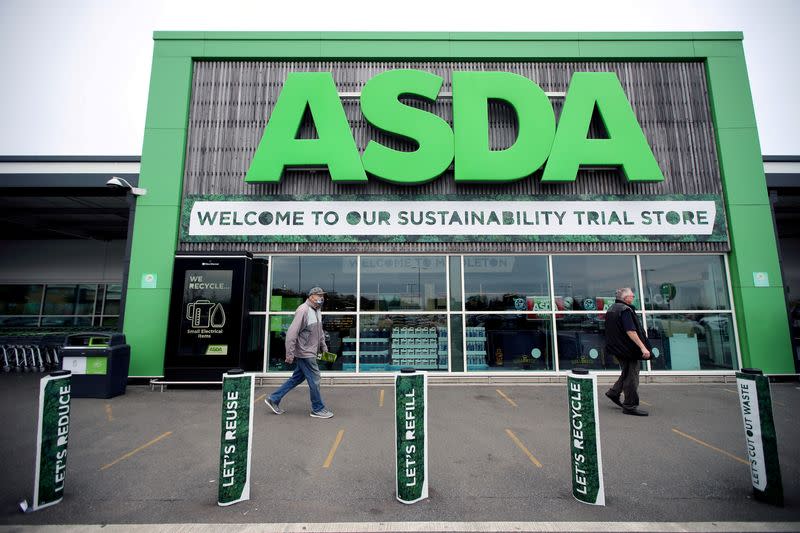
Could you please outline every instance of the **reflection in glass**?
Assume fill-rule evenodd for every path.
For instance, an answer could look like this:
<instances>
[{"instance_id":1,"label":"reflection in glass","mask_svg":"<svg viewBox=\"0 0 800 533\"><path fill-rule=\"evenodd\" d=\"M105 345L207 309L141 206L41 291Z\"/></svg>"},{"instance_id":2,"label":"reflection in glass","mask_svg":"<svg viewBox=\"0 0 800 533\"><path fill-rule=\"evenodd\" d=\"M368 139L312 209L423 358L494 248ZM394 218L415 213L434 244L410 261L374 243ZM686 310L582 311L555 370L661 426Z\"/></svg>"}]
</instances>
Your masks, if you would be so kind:
<instances>
[{"instance_id":1,"label":"reflection in glass","mask_svg":"<svg viewBox=\"0 0 800 533\"><path fill-rule=\"evenodd\" d=\"M381 371L398 371L402 368L411 367L420 370L447 370L447 358L448 332L446 315L380 315L362 315L361 320L360 347L360 372Z\"/></svg>"},{"instance_id":2,"label":"reflection in glass","mask_svg":"<svg viewBox=\"0 0 800 533\"><path fill-rule=\"evenodd\" d=\"M547 318L541 318L535 315L517 315L484 314L480 315L467 315L466 340L467 369L475 371L534 370L552 370L551 341L551 321Z\"/></svg>"},{"instance_id":3,"label":"reflection in glass","mask_svg":"<svg viewBox=\"0 0 800 533\"><path fill-rule=\"evenodd\" d=\"M559 366L559 370L566 370L578 367L599 370L618 370L619 366L614 357L605 353L605 314L582 314L580 315L561 315L556 317L556 324Z\"/></svg>"},{"instance_id":4,"label":"reflection in glass","mask_svg":"<svg viewBox=\"0 0 800 533\"><path fill-rule=\"evenodd\" d=\"M258 362L253 365L260 371L263 367L263 360L265 337L265 333L266 317L262 315L250 315L246 318L249 322L248 334L244 348L247 352L246 361Z\"/></svg>"},{"instance_id":5,"label":"reflection in glass","mask_svg":"<svg viewBox=\"0 0 800 533\"><path fill-rule=\"evenodd\" d=\"M0 315L38 315L41 304L41 298L43 289L43 285L0 285Z\"/></svg>"},{"instance_id":6,"label":"reflection in glass","mask_svg":"<svg viewBox=\"0 0 800 533\"><path fill-rule=\"evenodd\" d=\"M652 370L732 370L738 367L735 354L732 316L727 314L657 314L648 316L648 337L654 349L651 365Z\"/></svg>"},{"instance_id":7,"label":"reflection in glass","mask_svg":"<svg viewBox=\"0 0 800 533\"><path fill-rule=\"evenodd\" d=\"M615 292L618 288L631 287L635 293L634 306L639 307L639 295L637 290L635 257L627 255L608 256L602 255L582 256L552 256L556 307L560 310L573 310L600 311L608 308L615 301Z\"/></svg>"},{"instance_id":8,"label":"reflection in glass","mask_svg":"<svg viewBox=\"0 0 800 533\"><path fill-rule=\"evenodd\" d=\"M271 268L272 274L272 292L269 306L271 311L295 311L298 306L305 301L311 288L317 286L321 287L327 292L323 311L356 311L356 258L352 256L326 256L319 257L297 256L279 256L273 258Z\"/></svg>"},{"instance_id":9,"label":"reflection in glass","mask_svg":"<svg viewBox=\"0 0 800 533\"><path fill-rule=\"evenodd\" d=\"M38 316L26 317L28 316L0 316L0 326L7 327L37 327L39 321Z\"/></svg>"},{"instance_id":10,"label":"reflection in glass","mask_svg":"<svg viewBox=\"0 0 800 533\"><path fill-rule=\"evenodd\" d=\"M121 285L117 284L110 284L106 286L104 313L106 315L118 315L120 311Z\"/></svg>"},{"instance_id":11,"label":"reflection in glass","mask_svg":"<svg viewBox=\"0 0 800 533\"><path fill-rule=\"evenodd\" d=\"M50 315L92 315L94 308L96 285L48 285L46 290L44 310L43 314Z\"/></svg>"},{"instance_id":12,"label":"reflection in glass","mask_svg":"<svg viewBox=\"0 0 800 533\"><path fill-rule=\"evenodd\" d=\"M323 328L326 333L329 351L337 354L337 360L333 363L319 361L320 371L339 370L355 371L355 352L356 314L346 315L323 315ZM293 319L294 315L274 315L269 318L269 371L293 371L296 364L286 365L285 360L286 351L285 346L286 333Z\"/></svg>"},{"instance_id":13,"label":"reflection in glass","mask_svg":"<svg viewBox=\"0 0 800 533\"><path fill-rule=\"evenodd\" d=\"M366 256L361 258L361 311L409 310L447 310L447 292L445 268L445 258L440 256Z\"/></svg>"},{"instance_id":14,"label":"reflection in glass","mask_svg":"<svg viewBox=\"0 0 800 533\"><path fill-rule=\"evenodd\" d=\"M642 256L641 261L644 287L644 299L648 310L725 310L730 309L724 265L722 256L659 255L661 256Z\"/></svg>"},{"instance_id":15,"label":"reflection in glass","mask_svg":"<svg viewBox=\"0 0 800 533\"><path fill-rule=\"evenodd\" d=\"M549 281L547 274L547 258L543 256L464 256L464 284L466 299L466 310L480 311L485 310L550 310Z\"/></svg>"},{"instance_id":16,"label":"reflection in glass","mask_svg":"<svg viewBox=\"0 0 800 533\"><path fill-rule=\"evenodd\" d=\"M261 257L255 257L252 262L252 267L250 279L250 284L248 298L248 311L264 311L266 306L267 278L268 272L266 259Z\"/></svg>"}]
</instances>

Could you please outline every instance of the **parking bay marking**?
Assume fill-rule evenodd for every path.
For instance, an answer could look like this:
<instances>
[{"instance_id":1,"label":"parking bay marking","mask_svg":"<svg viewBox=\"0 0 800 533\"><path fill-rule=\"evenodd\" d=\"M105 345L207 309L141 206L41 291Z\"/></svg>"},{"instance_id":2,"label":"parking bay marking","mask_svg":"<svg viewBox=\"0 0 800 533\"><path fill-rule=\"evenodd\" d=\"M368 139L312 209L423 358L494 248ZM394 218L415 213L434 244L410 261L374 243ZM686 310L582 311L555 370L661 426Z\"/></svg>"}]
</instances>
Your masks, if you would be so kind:
<instances>
[{"instance_id":1,"label":"parking bay marking","mask_svg":"<svg viewBox=\"0 0 800 533\"><path fill-rule=\"evenodd\" d=\"M716 447L703 441L685 433L675 428L671 428L673 432L701 445L718 452L739 462L746 465L750 466L749 462L741 458L726 451Z\"/></svg>"},{"instance_id":2,"label":"parking bay marking","mask_svg":"<svg viewBox=\"0 0 800 533\"><path fill-rule=\"evenodd\" d=\"M262 400L266 397L267 393L264 393L255 399L254 403L256 403L256 404Z\"/></svg>"},{"instance_id":3,"label":"parking bay marking","mask_svg":"<svg viewBox=\"0 0 800 533\"><path fill-rule=\"evenodd\" d=\"M385 390L383 389L380 390L379 403L379 407L383 407L384 406L384 402Z\"/></svg>"},{"instance_id":4,"label":"parking bay marking","mask_svg":"<svg viewBox=\"0 0 800 533\"><path fill-rule=\"evenodd\" d=\"M323 465L323 468L327 469L331 466L333 459L338 447L341 442L343 437L344 431L342 428L337 434L331 449Z\"/></svg>"},{"instance_id":5,"label":"parking bay marking","mask_svg":"<svg viewBox=\"0 0 800 533\"><path fill-rule=\"evenodd\" d=\"M514 407L518 407L518 405L510 398L499 389L496 389L496 392L501 396L510 404Z\"/></svg>"},{"instance_id":6,"label":"parking bay marking","mask_svg":"<svg viewBox=\"0 0 800 533\"><path fill-rule=\"evenodd\" d=\"M513 432L511 429L506 429L505 431L512 440L527 456L532 463L539 468L542 468L542 465L536 458L525 446L520 440Z\"/></svg>"},{"instance_id":7,"label":"parking bay marking","mask_svg":"<svg viewBox=\"0 0 800 533\"><path fill-rule=\"evenodd\" d=\"M112 412L112 408L111 404L106 404L105 406L105 410L107 418L107 422L108 420L110 422L114 420Z\"/></svg>"},{"instance_id":8,"label":"parking bay marking","mask_svg":"<svg viewBox=\"0 0 800 533\"><path fill-rule=\"evenodd\" d=\"M171 435L172 431L168 431L158 437L143 445L129 452L112 462L101 467L100 470L105 470L143 450L161 440L166 437Z\"/></svg>"},{"instance_id":9,"label":"parking bay marking","mask_svg":"<svg viewBox=\"0 0 800 533\"><path fill-rule=\"evenodd\" d=\"M779 406L784 407L786 405L781 402L774 400L772 400L772 403ZM738 391L730 389L725 388L722 390L736 394L738 394Z\"/></svg>"}]
</instances>

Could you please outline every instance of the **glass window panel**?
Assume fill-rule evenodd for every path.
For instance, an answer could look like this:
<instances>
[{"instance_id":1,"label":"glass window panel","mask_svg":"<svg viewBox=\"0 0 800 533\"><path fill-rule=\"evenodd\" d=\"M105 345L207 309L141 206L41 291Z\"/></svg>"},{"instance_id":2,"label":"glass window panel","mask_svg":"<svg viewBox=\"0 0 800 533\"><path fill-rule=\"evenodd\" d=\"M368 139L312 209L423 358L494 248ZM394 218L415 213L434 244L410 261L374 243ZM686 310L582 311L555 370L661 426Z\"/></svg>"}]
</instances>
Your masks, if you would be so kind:
<instances>
[{"instance_id":1,"label":"glass window panel","mask_svg":"<svg viewBox=\"0 0 800 533\"><path fill-rule=\"evenodd\" d=\"M466 310L480 311L487 310L517 310L550 309L549 284L546 256L464 256L464 279Z\"/></svg>"},{"instance_id":2,"label":"glass window panel","mask_svg":"<svg viewBox=\"0 0 800 533\"><path fill-rule=\"evenodd\" d=\"M253 259L249 292L248 299L248 311L266 311L266 299L268 267L266 258L257 257Z\"/></svg>"},{"instance_id":3,"label":"glass window panel","mask_svg":"<svg viewBox=\"0 0 800 533\"><path fill-rule=\"evenodd\" d=\"M605 353L605 314L581 314L579 315L557 315L556 320L559 366L559 370L568 370L577 367L598 370L618 370L619 366L613 356Z\"/></svg>"},{"instance_id":4,"label":"glass window panel","mask_svg":"<svg viewBox=\"0 0 800 533\"><path fill-rule=\"evenodd\" d=\"M7 327L38 327L38 315L34 317L26 316L0 316L0 326Z\"/></svg>"},{"instance_id":5,"label":"glass window panel","mask_svg":"<svg viewBox=\"0 0 800 533\"><path fill-rule=\"evenodd\" d=\"M104 314L107 315L118 315L120 311L121 292L122 288L121 284L110 284L106 286Z\"/></svg>"},{"instance_id":6,"label":"glass window panel","mask_svg":"<svg viewBox=\"0 0 800 533\"><path fill-rule=\"evenodd\" d=\"M485 314L483 315L466 315L466 330L467 369L474 371L503 371L552 370L552 350L551 319L541 318L536 315L515 315Z\"/></svg>"},{"instance_id":7,"label":"glass window panel","mask_svg":"<svg viewBox=\"0 0 800 533\"><path fill-rule=\"evenodd\" d=\"M402 368L411 367L421 370L447 370L447 354L448 332L446 315L415 315L382 314L380 315L361 315L360 352L360 372L381 371L398 371Z\"/></svg>"},{"instance_id":8,"label":"glass window panel","mask_svg":"<svg viewBox=\"0 0 800 533\"><path fill-rule=\"evenodd\" d=\"M248 335L245 348L247 352L247 360L257 362L255 365L259 372L263 367L264 350L265 338L266 316L260 315L249 315L247 318L249 322Z\"/></svg>"},{"instance_id":9,"label":"glass window panel","mask_svg":"<svg viewBox=\"0 0 800 533\"><path fill-rule=\"evenodd\" d=\"M445 258L440 256L374 256L376 257L361 257L361 310L371 311L416 310L447 310L447 294L445 264Z\"/></svg>"},{"instance_id":10,"label":"glass window panel","mask_svg":"<svg viewBox=\"0 0 800 533\"><path fill-rule=\"evenodd\" d=\"M270 305L271 311L294 311L306 298L311 287L320 286L327 292L323 311L356 311L356 281L357 267L356 258L352 256L309 257L301 256L280 256L273 258L271 267L272 275L272 291Z\"/></svg>"},{"instance_id":11,"label":"glass window panel","mask_svg":"<svg viewBox=\"0 0 800 533\"><path fill-rule=\"evenodd\" d=\"M732 316L728 314L657 314L648 316L648 337L654 349L651 364L652 370L733 370L738 369L735 351Z\"/></svg>"},{"instance_id":12,"label":"glass window panel","mask_svg":"<svg viewBox=\"0 0 800 533\"><path fill-rule=\"evenodd\" d=\"M644 298L647 309L656 310L726 310L730 308L723 256L658 255L660 256L641 256L641 263L644 287Z\"/></svg>"},{"instance_id":13,"label":"glass window panel","mask_svg":"<svg viewBox=\"0 0 800 533\"><path fill-rule=\"evenodd\" d=\"M91 316L86 317L72 316L43 316L41 321L42 326L81 326L83 327L92 326L93 320Z\"/></svg>"},{"instance_id":14,"label":"glass window panel","mask_svg":"<svg viewBox=\"0 0 800 533\"><path fill-rule=\"evenodd\" d=\"M337 359L334 363L318 362L321 371L336 370L355 371L355 356L356 314L346 315L323 315L323 328L327 336L327 342L329 350L337 354ZM286 334L293 319L294 315L272 315L269 320L270 327L269 336L269 371L293 371L296 364L286 365L285 360L285 344Z\"/></svg>"},{"instance_id":15,"label":"glass window panel","mask_svg":"<svg viewBox=\"0 0 800 533\"><path fill-rule=\"evenodd\" d=\"M603 255L553 256L553 264L555 299L557 310L574 310L599 311L608 307L614 302L616 289L626 287L632 288L635 293L634 306L639 307L639 296L637 288L636 262L634 256L626 255L609 256Z\"/></svg>"},{"instance_id":16,"label":"glass window panel","mask_svg":"<svg viewBox=\"0 0 800 533\"><path fill-rule=\"evenodd\" d=\"M450 299L450 311L462 311L462 291L461 268L461 256L448 256L449 266Z\"/></svg>"},{"instance_id":17,"label":"glass window panel","mask_svg":"<svg viewBox=\"0 0 800 533\"><path fill-rule=\"evenodd\" d=\"M450 314L450 336L453 340L450 345L451 358L451 370L454 372L464 372L464 360L463 345L462 341L464 332L463 329L463 314Z\"/></svg>"},{"instance_id":18,"label":"glass window panel","mask_svg":"<svg viewBox=\"0 0 800 533\"><path fill-rule=\"evenodd\" d=\"M103 316L102 319L102 326L112 328L118 327L119 323L119 316Z\"/></svg>"},{"instance_id":19,"label":"glass window panel","mask_svg":"<svg viewBox=\"0 0 800 533\"><path fill-rule=\"evenodd\" d=\"M41 298L43 289L43 285L0 285L0 314L7 315L38 315L41 304Z\"/></svg>"},{"instance_id":20,"label":"glass window panel","mask_svg":"<svg viewBox=\"0 0 800 533\"><path fill-rule=\"evenodd\" d=\"M90 315L93 313L96 290L96 285L48 285L46 290L44 310L43 314L50 315Z\"/></svg>"}]
</instances>

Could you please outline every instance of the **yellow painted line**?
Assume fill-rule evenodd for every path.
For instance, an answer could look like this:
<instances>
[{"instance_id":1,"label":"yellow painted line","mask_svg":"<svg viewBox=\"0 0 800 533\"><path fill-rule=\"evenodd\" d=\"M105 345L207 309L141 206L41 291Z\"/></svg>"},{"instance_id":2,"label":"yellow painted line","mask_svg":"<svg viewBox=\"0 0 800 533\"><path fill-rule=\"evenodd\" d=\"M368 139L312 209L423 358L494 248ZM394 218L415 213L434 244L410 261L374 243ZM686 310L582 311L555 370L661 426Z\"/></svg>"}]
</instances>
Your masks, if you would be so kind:
<instances>
[{"instance_id":1,"label":"yellow painted line","mask_svg":"<svg viewBox=\"0 0 800 533\"><path fill-rule=\"evenodd\" d=\"M256 398L254 403L257 403L264 399L266 397L267 393L265 393Z\"/></svg>"},{"instance_id":2,"label":"yellow painted line","mask_svg":"<svg viewBox=\"0 0 800 533\"><path fill-rule=\"evenodd\" d=\"M108 421L110 422L114 420L112 412L112 408L111 404L106 404L105 407L106 416Z\"/></svg>"},{"instance_id":3,"label":"yellow painted line","mask_svg":"<svg viewBox=\"0 0 800 533\"><path fill-rule=\"evenodd\" d=\"M772 403L780 406L785 407L785 404L781 402L773 400ZM738 394L738 391L725 388L727 389L723 389L723 390L736 394Z\"/></svg>"},{"instance_id":4,"label":"yellow painted line","mask_svg":"<svg viewBox=\"0 0 800 533\"><path fill-rule=\"evenodd\" d=\"M379 403L379 407L383 407L384 405L385 390L383 389L380 390Z\"/></svg>"},{"instance_id":5,"label":"yellow painted line","mask_svg":"<svg viewBox=\"0 0 800 533\"><path fill-rule=\"evenodd\" d=\"M496 389L496 392L501 396L510 404L514 407L518 407L518 405L511 399L499 389Z\"/></svg>"},{"instance_id":6,"label":"yellow painted line","mask_svg":"<svg viewBox=\"0 0 800 533\"><path fill-rule=\"evenodd\" d=\"M100 468L101 471L107 469L139 452L152 445L164 438L172 434L173 432L169 431L165 433L145 444L126 454L112 462L107 464Z\"/></svg>"},{"instance_id":7,"label":"yellow painted line","mask_svg":"<svg viewBox=\"0 0 800 533\"><path fill-rule=\"evenodd\" d=\"M533 464L539 468L542 468L542 465L536 458L525 446L519 439L510 429L506 429L505 431L514 442L528 457Z\"/></svg>"},{"instance_id":8,"label":"yellow painted line","mask_svg":"<svg viewBox=\"0 0 800 533\"><path fill-rule=\"evenodd\" d=\"M650 402L642 401L640 399L640 403L650 407L652 407L653 404L649 403Z\"/></svg>"},{"instance_id":9,"label":"yellow painted line","mask_svg":"<svg viewBox=\"0 0 800 533\"><path fill-rule=\"evenodd\" d=\"M718 452L731 458L741 463L749 466L751 464L749 462L739 457L705 442L689 435L675 428L672 428L672 431L690 440L708 448Z\"/></svg>"},{"instance_id":10,"label":"yellow painted line","mask_svg":"<svg viewBox=\"0 0 800 533\"><path fill-rule=\"evenodd\" d=\"M323 468L330 468L336 451L342 440L344 432L343 428L342 430L339 430L332 447L323 465Z\"/></svg>"}]
</instances>

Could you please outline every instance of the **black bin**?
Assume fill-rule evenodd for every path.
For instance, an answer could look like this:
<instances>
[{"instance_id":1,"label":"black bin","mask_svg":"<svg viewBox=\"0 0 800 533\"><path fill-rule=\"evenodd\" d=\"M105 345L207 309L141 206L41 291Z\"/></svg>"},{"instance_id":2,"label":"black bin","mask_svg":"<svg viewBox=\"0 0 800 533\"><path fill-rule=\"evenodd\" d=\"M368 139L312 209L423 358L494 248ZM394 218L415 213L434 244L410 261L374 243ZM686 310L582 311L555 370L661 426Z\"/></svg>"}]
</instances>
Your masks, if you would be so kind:
<instances>
[{"instance_id":1,"label":"black bin","mask_svg":"<svg viewBox=\"0 0 800 533\"><path fill-rule=\"evenodd\" d=\"M81 398L110 398L125 393L128 377L130 357L130 346L125 343L125 336L120 333L92 332L67 335L60 353L62 369L72 371L71 396Z\"/></svg>"}]
</instances>

